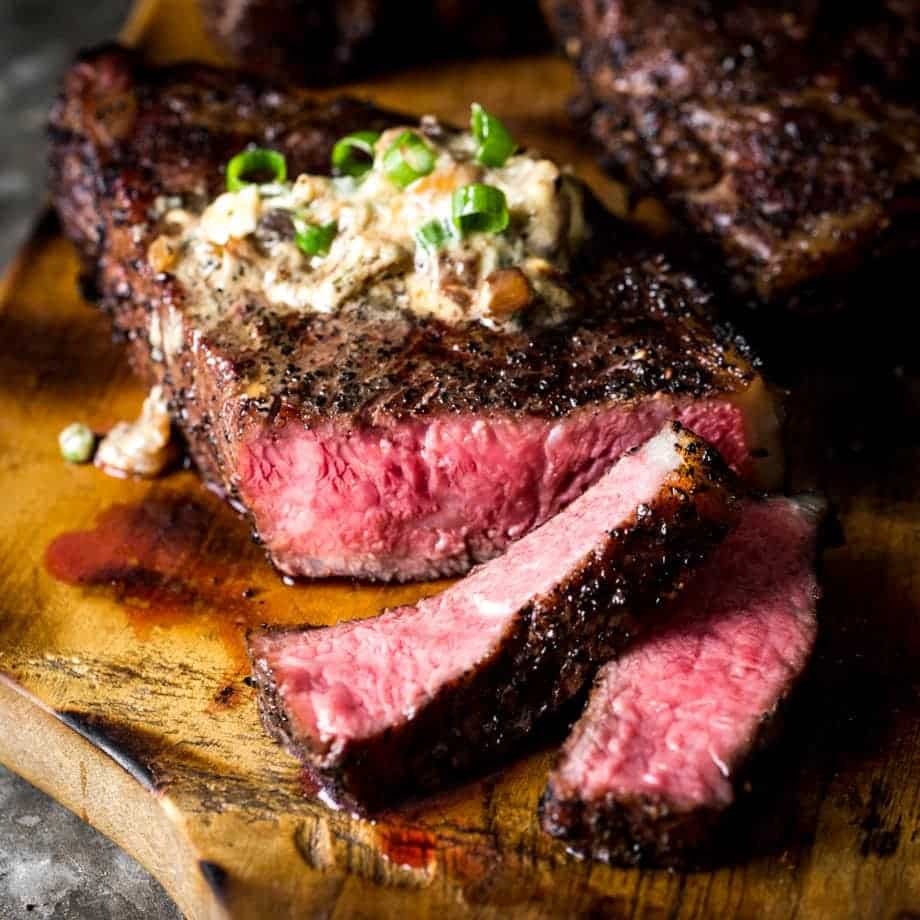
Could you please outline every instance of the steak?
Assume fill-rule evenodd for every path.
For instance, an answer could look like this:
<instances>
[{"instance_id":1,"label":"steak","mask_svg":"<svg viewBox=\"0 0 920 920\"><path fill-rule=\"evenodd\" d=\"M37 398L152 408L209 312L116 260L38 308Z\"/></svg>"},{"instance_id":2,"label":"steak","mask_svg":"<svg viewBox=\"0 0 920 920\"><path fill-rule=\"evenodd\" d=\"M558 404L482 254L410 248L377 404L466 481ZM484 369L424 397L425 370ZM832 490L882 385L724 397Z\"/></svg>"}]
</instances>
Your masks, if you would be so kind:
<instances>
[{"instance_id":1,"label":"steak","mask_svg":"<svg viewBox=\"0 0 920 920\"><path fill-rule=\"evenodd\" d=\"M566 743L541 803L542 824L549 833L564 838L573 850L610 863L679 865L698 858L726 809L733 803L745 765L810 658L816 631L815 608L818 590L813 568L816 528L820 513L815 500L776 498L746 502L737 529L718 547L676 603L672 613L600 672L585 712Z\"/></svg>"},{"instance_id":2,"label":"steak","mask_svg":"<svg viewBox=\"0 0 920 920\"><path fill-rule=\"evenodd\" d=\"M737 288L758 300L806 308L828 305L847 292L849 275L881 255L916 245L920 199L920 117L916 105L920 83L920 5L902 0L857 5L826 2L692 2L676 4L658 0L542 0L564 46L577 61L584 81L587 119L610 167L638 189L665 200L675 215L713 247Z\"/></svg>"},{"instance_id":3,"label":"steak","mask_svg":"<svg viewBox=\"0 0 920 920\"><path fill-rule=\"evenodd\" d=\"M468 55L531 51L548 46L549 40L535 0L506 0L501 5L477 0L324 0L315 3L300 0L199 0L208 30L242 67L311 84L330 82L423 62Z\"/></svg>"},{"instance_id":4,"label":"steak","mask_svg":"<svg viewBox=\"0 0 920 920\"><path fill-rule=\"evenodd\" d=\"M111 315L117 333L127 338L132 366L150 384L160 386L202 476L248 513L277 568L292 575L344 575L401 580L463 573L548 519L598 479L619 455L650 437L669 419L677 419L716 445L735 470L764 485L780 474L776 401L744 350L706 321L710 297L697 281L634 231L606 216L598 217L594 233L569 281L580 305L577 318L558 327L504 332L476 323L460 327L408 315L380 317L358 298L335 314L280 312L253 292L211 323L203 320L176 277L152 268L147 249L162 230L157 203L176 195L192 210L223 190L222 164L252 141L284 152L290 173L326 171L334 139L358 128L381 128L400 119L350 99L320 103L304 92L199 65L150 70L125 49L105 48L85 55L68 74L52 117L52 182L58 213L82 257L85 285Z\"/></svg>"},{"instance_id":5,"label":"steak","mask_svg":"<svg viewBox=\"0 0 920 920\"><path fill-rule=\"evenodd\" d=\"M329 628L268 631L250 636L250 653L265 726L293 753L302 757L335 799L373 810L400 794L429 789L493 759L527 734L540 716L559 707L578 693L596 670L681 582L736 518L732 487L714 450L674 422L655 437L625 457L564 511L444 592L370 620L350 622Z\"/></svg>"}]
</instances>

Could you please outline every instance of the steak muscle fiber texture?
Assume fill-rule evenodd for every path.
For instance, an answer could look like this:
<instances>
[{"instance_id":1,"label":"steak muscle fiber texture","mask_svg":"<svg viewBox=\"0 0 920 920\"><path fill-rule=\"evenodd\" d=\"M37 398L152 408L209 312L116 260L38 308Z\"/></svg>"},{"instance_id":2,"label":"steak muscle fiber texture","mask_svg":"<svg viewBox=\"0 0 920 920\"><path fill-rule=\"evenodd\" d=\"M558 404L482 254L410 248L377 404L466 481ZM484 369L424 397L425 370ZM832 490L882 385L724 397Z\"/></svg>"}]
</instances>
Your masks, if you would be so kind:
<instances>
[{"instance_id":1,"label":"steak muscle fiber texture","mask_svg":"<svg viewBox=\"0 0 920 920\"><path fill-rule=\"evenodd\" d=\"M713 834L735 797L750 756L764 739L778 710L805 668L815 640L818 589L814 571L816 531L822 505L811 497L800 500L781 498L746 501L738 527L718 547L666 616L599 673L587 708L564 747L541 803L542 824L548 832L564 839L574 851L611 863L681 865L708 861Z\"/></svg>"},{"instance_id":2,"label":"steak muscle fiber texture","mask_svg":"<svg viewBox=\"0 0 920 920\"><path fill-rule=\"evenodd\" d=\"M844 5L830 0L805 3L689 0L541 0L555 32L582 72L589 125L610 166L633 186L666 202L675 214L719 252L732 284L755 299L809 310L846 303L852 287L851 275L880 256L916 248L920 203L920 4L897 1Z\"/></svg>"},{"instance_id":3,"label":"steak muscle fiber texture","mask_svg":"<svg viewBox=\"0 0 920 920\"><path fill-rule=\"evenodd\" d=\"M664 253L621 223L598 213L593 237L569 279L580 308L576 319L556 328L500 332L477 323L457 327L408 315L379 317L359 296L335 314L277 310L258 289L230 301L215 315L201 313L175 276L155 270L146 254L164 229L158 203L175 199L195 213L223 190L226 161L251 142L283 152L290 174L327 172L333 142L354 129L381 129L402 119L355 100L318 101L305 92L197 64L151 70L123 48L108 47L87 54L70 70L52 117L52 185L62 225L81 253L85 283L127 340L133 367L150 384L160 384L202 476L246 512L277 568L294 576L338 575L402 580L461 574L551 517L598 479L618 456L652 436L669 419L679 420L715 445L735 470L764 486L776 481L780 468L777 402L744 351L707 323L710 297L693 277L674 267Z\"/></svg>"},{"instance_id":4,"label":"steak muscle fiber texture","mask_svg":"<svg viewBox=\"0 0 920 920\"><path fill-rule=\"evenodd\" d=\"M737 520L731 478L714 449L673 422L643 446L620 460L603 478L553 519L512 545L503 556L481 566L456 585L413 606L392 609L371 620L355 621L324 629L270 630L251 635L249 646L265 726L293 753L303 758L334 799L374 811L394 798L434 788L509 751L542 716L572 699L639 626L654 615L664 599L679 590L692 569Z\"/></svg>"}]
</instances>

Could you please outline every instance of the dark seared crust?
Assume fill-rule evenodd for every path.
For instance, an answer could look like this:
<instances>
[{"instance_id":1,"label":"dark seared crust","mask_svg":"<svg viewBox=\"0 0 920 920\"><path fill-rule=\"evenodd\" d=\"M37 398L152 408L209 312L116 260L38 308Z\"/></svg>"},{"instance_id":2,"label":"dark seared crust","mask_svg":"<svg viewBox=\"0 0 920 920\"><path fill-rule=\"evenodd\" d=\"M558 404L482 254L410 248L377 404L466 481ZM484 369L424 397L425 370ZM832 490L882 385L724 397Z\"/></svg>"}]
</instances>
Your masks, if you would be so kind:
<instances>
[{"instance_id":1,"label":"dark seared crust","mask_svg":"<svg viewBox=\"0 0 920 920\"><path fill-rule=\"evenodd\" d=\"M426 61L465 55L531 51L549 44L536 0L505 0L501 5L480 0L199 0L208 30L241 66L265 73L279 75L308 84L326 83Z\"/></svg>"},{"instance_id":2,"label":"dark seared crust","mask_svg":"<svg viewBox=\"0 0 920 920\"><path fill-rule=\"evenodd\" d=\"M586 800L578 789L565 782L554 771L540 800L539 813L542 827L547 833L563 839L571 852L613 865L666 867L683 869L708 867L716 863L722 854L719 848L720 833L731 817L733 809L709 806L687 811L674 811L664 802L647 797L636 797L628 800L611 796L600 800ZM733 782L738 798L743 795L761 754L772 745L781 732L785 714L802 681L802 674L789 684L775 706L761 721L745 762L739 765ZM827 513L826 501L817 495L802 495L799 500L812 509L819 522L819 545L822 521ZM590 704L565 746L574 744L579 725L586 724L590 716Z\"/></svg>"},{"instance_id":3,"label":"dark seared crust","mask_svg":"<svg viewBox=\"0 0 920 920\"><path fill-rule=\"evenodd\" d=\"M734 480L713 449L677 425L684 465L665 482L655 502L641 508L631 523L615 530L547 595L536 598L516 616L515 625L492 657L440 692L410 720L391 727L382 734L330 750L314 749L309 738L298 737L286 716L270 669L258 650L259 634L250 637L249 648L254 677L260 691L260 706L264 727L295 756L300 756L336 800L372 812L401 795L437 788L508 752L540 718L575 697L604 661L609 660L666 599L681 589L687 577L737 521Z\"/></svg>"},{"instance_id":4,"label":"dark seared crust","mask_svg":"<svg viewBox=\"0 0 920 920\"><path fill-rule=\"evenodd\" d=\"M480 412L556 417L578 409L662 394L690 400L744 391L754 374L727 336L719 337L698 320L709 299L692 277L670 266L668 259L625 227L605 218L573 281L586 310L577 324L545 332L500 334L478 324L457 330L432 321L376 319L359 302L338 316L310 315L280 319L253 301L217 327L203 331L186 321L184 347L177 357L159 356L149 341L150 318L188 317L182 288L171 275L155 274L145 255L159 229L148 213L158 194L204 199L221 191L223 163L251 141L282 149L292 172L325 172L332 142L348 130L392 124L396 117L350 99L319 103L303 91L281 88L244 76L197 65L149 70L126 50L110 47L86 54L68 74L51 123L53 191L65 229L80 251L88 283L129 343L132 363L144 379L164 384L173 411L205 476L233 492L238 447L251 430L277 427L292 419L311 425L332 420L340 429L441 413Z\"/></svg>"},{"instance_id":5,"label":"dark seared crust","mask_svg":"<svg viewBox=\"0 0 920 920\"><path fill-rule=\"evenodd\" d=\"M166 68L146 68L137 54L113 44L84 53L67 74L50 119L52 190L65 227L84 259L86 269L110 308L114 305L104 280L107 267L98 263L120 244L127 255L140 254L159 231L147 218L147 208L159 193L209 199L224 190L223 169L228 159L252 142L284 149L291 173L328 171L330 148L341 135L360 128L383 128L396 123L396 116L349 97L320 102L305 91L288 90L255 77L197 64L184 64ZM146 231L138 245L131 246L117 238L120 231L136 222ZM154 288L149 271L142 280Z\"/></svg>"},{"instance_id":6,"label":"dark seared crust","mask_svg":"<svg viewBox=\"0 0 920 920\"><path fill-rule=\"evenodd\" d=\"M900 0L870 4L712 2L704 0L675 4L660 0L544 0L544 7L569 53L577 60L585 83L591 130L605 152L606 162L635 186L666 199L691 228L703 234L722 255L738 286L764 300L780 300L807 307L813 298L830 299L834 287L806 290L817 279L851 272L878 253L912 244L920 224L920 117L915 106L920 93L920 6Z\"/></svg>"},{"instance_id":7,"label":"dark seared crust","mask_svg":"<svg viewBox=\"0 0 920 920\"><path fill-rule=\"evenodd\" d=\"M695 809L691 812L671 810L666 803L645 796L632 799L586 800L574 789L559 786L553 775L540 800L538 811L542 829L553 836L563 839L570 852L611 865L657 867L682 869L703 868L719 861L720 852L714 844L731 813L722 808L708 806ZM762 722L752 747L752 754L765 750L780 731L787 705L785 697ZM749 772L749 763L738 774L736 786L741 795Z\"/></svg>"},{"instance_id":8,"label":"dark seared crust","mask_svg":"<svg viewBox=\"0 0 920 920\"><path fill-rule=\"evenodd\" d=\"M541 796L538 810L542 829L549 834L562 839L570 852L612 865L691 869L712 867L724 856L718 844L735 810L709 806L697 808L690 812L672 810L663 802L648 797L586 801L572 788L558 786L554 775ZM763 719L752 744L749 759L738 769L734 784L739 798L745 795L749 778L754 774L759 756L771 747L782 731L785 715L799 685L796 681Z\"/></svg>"},{"instance_id":9,"label":"dark seared crust","mask_svg":"<svg viewBox=\"0 0 920 920\"><path fill-rule=\"evenodd\" d=\"M638 866L691 867L725 814L713 808L698 809L692 816L670 813L658 803L644 799L626 803L620 800L608 806L604 803L587 803L578 798L557 797L554 787L548 787L540 800L539 813L543 830L556 837L564 838L569 852L613 865Z\"/></svg>"}]
</instances>

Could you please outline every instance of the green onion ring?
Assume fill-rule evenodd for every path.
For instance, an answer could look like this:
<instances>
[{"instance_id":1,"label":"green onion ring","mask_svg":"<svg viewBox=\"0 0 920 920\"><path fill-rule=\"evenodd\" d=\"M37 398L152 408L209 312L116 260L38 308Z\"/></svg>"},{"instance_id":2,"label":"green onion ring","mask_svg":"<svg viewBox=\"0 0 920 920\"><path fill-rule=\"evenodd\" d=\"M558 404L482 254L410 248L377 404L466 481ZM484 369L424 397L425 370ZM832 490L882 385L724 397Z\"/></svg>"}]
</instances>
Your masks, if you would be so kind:
<instances>
[{"instance_id":1,"label":"green onion ring","mask_svg":"<svg viewBox=\"0 0 920 920\"><path fill-rule=\"evenodd\" d=\"M383 156L383 169L388 178L397 186L404 189L413 182L429 174L434 170L436 159L434 151L413 131L404 131L388 149Z\"/></svg>"},{"instance_id":2,"label":"green onion ring","mask_svg":"<svg viewBox=\"0 0 920 920\"><path fill-rule=\"evenodd\" d=\"M448 242L454 235L452 226L448 221L434 219L425 224L416 231L415 238L418 245L429 251L436 251Z\"/></svg>"},{"instance_id":3,"label":"green onion ring","mask_svg":"<svg viewBox=\"0 0 920 920\"><path fill-rule=\"evenodd\" d=\"M495 168L501 167L516 150L516 144L503 123L476 102L471 107L471 132L478 145L475 157L480 164Z\"/></svg>"},{"instance_id":4,"label":"green onion ring","mask_svg":"<svg viewBox=\"0 0 920 920\"><path fill-rule=\"evenodd\" d=\"M474 183L456 189L452 196L452 220L463 237L476 233L501 233L509 224L509 215L506 197L500 189L486 184Z\"/></svg>"},{"instance_id":5,"label":"green onion ring","mask_svg":"<svg viewBox=\"0 0 920 920\"><path fill-rule=\"evenodd\" d=\"M235 192L251 184L282 183L287 180L287 167L285 157L277 151L266 148L250 148L239 153L230 160L226 168L226 185L228 191Z\"/></svg>"},{"instance_id":6,"label":"green onion ring","mask_svg":"<svg viewBox=\"0 0 920 920\"><path fill-rule=\"evenodd\" d=\"M336 220L323 225L317 225L295 217L293 221L295 230L295 241L298 247L307 255L314 256L327 254L338 232L338 226Z\"/></svg>"},{"instance_id":7,"label":"green onion ring","mask_svg":"<svg viewBox=\"0 0 920 920\"><path fill-rule=\"evenodd\" d=\"M372 169L375 152L374 147L380 136L380 132L370 131L358 131L345 136L338 141L333 148L331 158L332 169L335 175L348 176L355 178L362 176Z\"/></svg>"},{"instance_id":8,"label":"green onion ring","mask_svg":"<svg viewBox=\"0 0 920 920\"><path fill-rule=\"evenodd\" d=\"M76 422L63 429L58 436L60 451L64 459L71 463L85 463L92 459L96 444L96 437L90 428L84 424Z\"/></svg>"}]
</instances>

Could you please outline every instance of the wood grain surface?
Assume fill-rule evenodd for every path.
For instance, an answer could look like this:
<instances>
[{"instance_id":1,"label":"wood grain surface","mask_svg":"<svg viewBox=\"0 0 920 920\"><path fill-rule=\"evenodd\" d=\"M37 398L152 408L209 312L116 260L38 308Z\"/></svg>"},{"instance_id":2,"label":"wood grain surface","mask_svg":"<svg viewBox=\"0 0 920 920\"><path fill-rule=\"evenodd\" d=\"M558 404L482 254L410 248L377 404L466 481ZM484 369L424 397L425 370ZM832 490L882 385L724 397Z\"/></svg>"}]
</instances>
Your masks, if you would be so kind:
<instances>
[{"instance_id":1,"label":"wood grain surface","mask_svg":"<svg viewBox=\"0 0 920 920\"><path fill-rule=\"evenodd\" d=\"M245 629L260 623L332 623L412 600L439 585L386 588L331 582L289 588L272 571L241 521L185 471L152 483L109 479L93 468L66 466L57 455L56 432L76 418L100 430L137 412L142 396L102 318L77 295L75 257L51 218L45 218L0 291L0 759L110 836L153 871L189 918L388 917L920 918L920 702L916 661L920 645L920 508L918 412L920 393L909 336L829 326L808 332L809 370L790 373L791 482L821 486L836 502L847 543L826 553L821 637L817 659L790 714L781 746L762 759L712 872L622 871L577 860L539 830L535 812L561 728L548 728L521 760L441 796L400 808L372 823L330 810L313 796L294 761L266 738L259 725L243 649ZM553 58L457 65L391 77L358 89L383 104L460 120L474 98L507 119L517 135L574 165L612 206L623 209L624 191L606 179L567 129L565 106L575 86L567 65ZM142 6L128 32L156 60L207 54L191 5L171 0ZM908 313L909 301L895 289L879 299Z\"/></svg>"}]
</instances>

